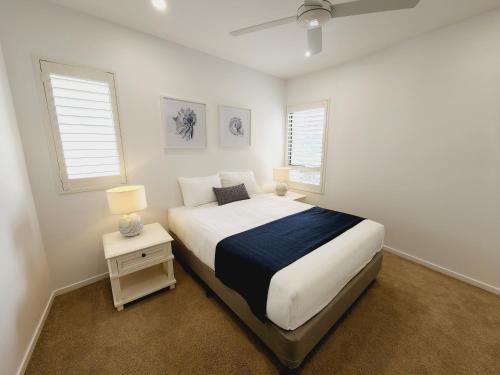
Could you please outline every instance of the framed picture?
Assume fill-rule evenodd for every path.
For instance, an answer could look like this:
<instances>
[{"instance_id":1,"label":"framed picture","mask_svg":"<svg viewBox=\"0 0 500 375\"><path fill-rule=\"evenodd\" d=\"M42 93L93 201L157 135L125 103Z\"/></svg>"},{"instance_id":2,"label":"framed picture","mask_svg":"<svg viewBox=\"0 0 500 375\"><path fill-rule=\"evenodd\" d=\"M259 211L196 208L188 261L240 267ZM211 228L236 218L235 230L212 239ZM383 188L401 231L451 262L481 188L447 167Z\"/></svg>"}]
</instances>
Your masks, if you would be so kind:
<instances>
[{"instance_id":1,"label":"framed picture","mask_svg":"<svg viewBox=\"0 0 500 375\"><path fill-rule=\"evenodd\" d=\"M206 104L177 99L161 97L162 122L164 138L164 147L167 149L195 149L206 148L207 144L206 113Z\"/></svg>"},{"instance_id":2,"label":"framed picture","mask_svg":"<svg viewBox=\"0 0 500 375\"><path fill-rule=\"evenodd\" d=\"M251 145L251 110L248 109L219 105L219 123L220 143L222 147L247 147Z\"/></svg>"}]
</instances>

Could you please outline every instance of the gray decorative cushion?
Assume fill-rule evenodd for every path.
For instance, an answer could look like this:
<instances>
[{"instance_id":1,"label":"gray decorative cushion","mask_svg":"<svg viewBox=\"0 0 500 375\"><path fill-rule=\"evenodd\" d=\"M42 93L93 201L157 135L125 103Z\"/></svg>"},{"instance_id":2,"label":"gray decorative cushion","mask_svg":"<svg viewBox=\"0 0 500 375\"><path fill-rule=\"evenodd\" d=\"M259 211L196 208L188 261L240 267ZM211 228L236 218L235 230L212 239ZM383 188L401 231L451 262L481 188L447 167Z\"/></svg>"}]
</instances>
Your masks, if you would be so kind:
<instances>
[{"instance_id":1,"label":"gray decorative cushion","mask_svg":"<svg viewBox=\"0 0 500 375\"><path fill-rule=\"evenodd\" d=\"M213 188L218 204L219 205L224 205L233 202L242 200L251 199L250 198L244 184L243 183L238 185L227 187L220 188L214 187Z\"/></svg>"}]
</instances>

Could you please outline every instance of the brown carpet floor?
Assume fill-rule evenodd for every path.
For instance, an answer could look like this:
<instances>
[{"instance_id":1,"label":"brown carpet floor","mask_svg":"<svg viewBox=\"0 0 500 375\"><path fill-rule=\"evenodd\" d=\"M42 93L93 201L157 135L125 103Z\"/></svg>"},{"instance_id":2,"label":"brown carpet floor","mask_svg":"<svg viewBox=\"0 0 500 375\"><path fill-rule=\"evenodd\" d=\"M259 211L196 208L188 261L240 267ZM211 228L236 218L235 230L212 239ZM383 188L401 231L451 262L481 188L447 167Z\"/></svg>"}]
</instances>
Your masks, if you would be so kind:
<instances>
[{"instance_id":1,"label":"brown carpet floor","mask_svg":"<svg viewBox=\"0 0 500 375\"><path fill-rule=\"evenodd\" d=\"M216 299L206 297L204 287L176 263L175 270L178 282L176 290L161 292L130 305L119 313L113 308L109 281L103 281L56 298L27 370L28 374L278 374L278 364L270 352ZM500 301L499 297L386 253L381 273L374 283L307 359L300 369L300 374L500 374Z\"/></svg>"}]
</instances>

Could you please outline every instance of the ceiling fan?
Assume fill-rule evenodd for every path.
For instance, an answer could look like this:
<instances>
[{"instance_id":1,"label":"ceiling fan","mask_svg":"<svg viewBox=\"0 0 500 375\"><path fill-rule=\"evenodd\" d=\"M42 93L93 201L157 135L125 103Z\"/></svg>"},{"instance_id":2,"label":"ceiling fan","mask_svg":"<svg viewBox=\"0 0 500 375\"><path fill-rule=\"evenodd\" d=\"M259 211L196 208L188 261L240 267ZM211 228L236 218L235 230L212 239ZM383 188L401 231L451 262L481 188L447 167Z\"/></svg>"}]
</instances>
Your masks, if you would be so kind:
<instances>
[{"instance_id":1,"label":"ceiling fan","mask_svg":"<svg viewBox=\"0 0 500 375\"><path fill-rule=\"evenodd\" d=\"M307 57L322 52L322 26L327 23L330 19L334 18L388 11L413 8L418 4L420 0L358 0L334 5L329 0L305 0L303 4L298 8L296 16L287 17L272 21L232 31L230 34L234 36L238 36L258 31L293 22L296 22L307 29L307 42L308 48L306 55Z\"/></svg>"}]
</instances>

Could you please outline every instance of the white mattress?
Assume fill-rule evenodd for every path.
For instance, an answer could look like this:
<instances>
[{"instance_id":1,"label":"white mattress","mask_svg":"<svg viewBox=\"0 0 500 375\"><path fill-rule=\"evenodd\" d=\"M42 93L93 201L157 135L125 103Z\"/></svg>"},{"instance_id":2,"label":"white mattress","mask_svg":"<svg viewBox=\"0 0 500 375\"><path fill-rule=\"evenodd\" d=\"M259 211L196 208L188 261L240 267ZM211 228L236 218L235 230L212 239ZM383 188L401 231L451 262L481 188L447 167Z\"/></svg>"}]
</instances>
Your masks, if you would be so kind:
<instances>
[{"instance_id":1,"label":"white mattress","mask_svg":"<svg viewBox=\"0 0 500 375\"><path fill-rule=\"evenodd\" d=\"M282 329L295 330L323 309L360 270L366 266L382 246L384 238L384 226L369 220L365 220L351 229L276 273L271 279L266 310L268 318ZM214 270L215 252L217 243L227 237L286 216L306 210L313 207L307 204L267 194L257 194L250 199L221 206L212 203L197 207L180 207L169 209L168 217L169 227L192 252L205 264Z\"/></svg>"}]
</instances>

